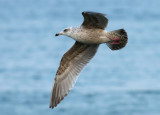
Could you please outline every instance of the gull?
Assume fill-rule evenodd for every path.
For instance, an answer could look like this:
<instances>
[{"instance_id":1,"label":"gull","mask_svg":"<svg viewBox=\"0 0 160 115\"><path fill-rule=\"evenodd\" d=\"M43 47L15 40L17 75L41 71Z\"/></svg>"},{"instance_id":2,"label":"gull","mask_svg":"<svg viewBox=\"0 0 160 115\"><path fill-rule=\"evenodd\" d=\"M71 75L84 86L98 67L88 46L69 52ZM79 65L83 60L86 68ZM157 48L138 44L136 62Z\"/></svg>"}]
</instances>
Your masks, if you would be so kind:
<instances>
[{"instance_id":1,"label":"gull","mask_svg":"<svg viewBox=\"0 0 160 115\"><path fill-rule=\"evenodd\" d=\"M94 57L100 44L105 44L112 50L118 50L124 47L127 43L128 39L126 31L124 29L120 29L108 32L105 29L108 23L108 19L107 19L105 14L95 12L91 12L85 11L86 12L82 12L82 14L84 18L84 20L81 26L77 27L70 27L56 34L55 36L64 35L69 37L75 40L75 44L64 54L61 60L60 65L56 73L51 94L50 102L50 106L49 107L53 109L55 107L59 104L61 100L63 100L65 96L67 96L71 89L74 85L77 79L79 74L87 63Z\"/></svg>"}]
</instances>

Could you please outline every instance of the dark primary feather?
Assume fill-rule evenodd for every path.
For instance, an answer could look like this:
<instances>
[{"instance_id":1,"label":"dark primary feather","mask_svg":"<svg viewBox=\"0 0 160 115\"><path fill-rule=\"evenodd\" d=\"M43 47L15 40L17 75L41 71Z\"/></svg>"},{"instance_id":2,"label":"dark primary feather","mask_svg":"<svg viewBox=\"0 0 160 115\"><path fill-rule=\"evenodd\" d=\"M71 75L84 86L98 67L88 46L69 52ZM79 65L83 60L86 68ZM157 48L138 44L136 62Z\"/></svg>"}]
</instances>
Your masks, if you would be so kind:
<instances>
[{"instance_id":1,"label":"dark primary feather","mask_svg":"<svg viewBox=\"0 0 160 115\"><path fill-rule=\"evenodd\" d=\"M84 16L84 22L83 20L82 26L86 27L87 28L94 28L105 29L108 23L108 20L105 16L105 14L94 12L82 12L83 18Z\"/></svg>"}]
</instances>

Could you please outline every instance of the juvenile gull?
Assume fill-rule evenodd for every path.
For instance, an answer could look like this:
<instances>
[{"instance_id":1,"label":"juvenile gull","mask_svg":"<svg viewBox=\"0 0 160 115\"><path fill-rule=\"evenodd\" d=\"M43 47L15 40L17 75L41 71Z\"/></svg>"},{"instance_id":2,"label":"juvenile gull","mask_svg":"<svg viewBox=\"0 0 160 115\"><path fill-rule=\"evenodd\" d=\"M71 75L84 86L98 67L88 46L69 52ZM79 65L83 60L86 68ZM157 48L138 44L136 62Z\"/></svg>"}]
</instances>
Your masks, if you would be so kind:
<instances>
[{"instance_id":1,"label":"juvenile gull","mask_svg":"<svg viewBox=\"0 0 160 115\"><path fill-rule=\"evenodd\" d=\"M124 29L120 29L113 31L109 32L105 31L105 29L108 23L108 19L106 18L104 14L95 12L82 12L82 14L84 18L84 20L81 26L77 27L72 27L65 29L61 32L56 34L56 36L61 35L65 35L69 37L70 37L76 41L72 48L64 54L61 60L60 65L57 71L54 82L51 95L50 104L50 108L56 107L58 103L59 104L61 100L63 100L75 83L78 76L78 75L84 67L93 57L97 51L98 48L100 44L104 43L112 50L118 50L122 48L127 44L127 40L128 40L127 34Z\"/></svg>"}]
</instances>

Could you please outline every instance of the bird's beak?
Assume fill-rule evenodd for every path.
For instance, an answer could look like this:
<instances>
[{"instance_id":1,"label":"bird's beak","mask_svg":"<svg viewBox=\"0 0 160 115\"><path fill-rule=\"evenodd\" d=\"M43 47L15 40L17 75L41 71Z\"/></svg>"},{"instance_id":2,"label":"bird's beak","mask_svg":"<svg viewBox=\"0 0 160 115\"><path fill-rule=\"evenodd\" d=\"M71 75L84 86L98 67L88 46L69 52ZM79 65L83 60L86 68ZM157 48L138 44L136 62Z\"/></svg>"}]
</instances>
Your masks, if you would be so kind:
<instances>
[{"instance_id":1,"label":"bird's beak","mask_svg":"<svg viewBox=\"0 0 160 115\"><path fill-rule=\"evenodd\" d=\"M55 36L64 35L61 33L56 33Z\"/></svg>"}]
</instances>

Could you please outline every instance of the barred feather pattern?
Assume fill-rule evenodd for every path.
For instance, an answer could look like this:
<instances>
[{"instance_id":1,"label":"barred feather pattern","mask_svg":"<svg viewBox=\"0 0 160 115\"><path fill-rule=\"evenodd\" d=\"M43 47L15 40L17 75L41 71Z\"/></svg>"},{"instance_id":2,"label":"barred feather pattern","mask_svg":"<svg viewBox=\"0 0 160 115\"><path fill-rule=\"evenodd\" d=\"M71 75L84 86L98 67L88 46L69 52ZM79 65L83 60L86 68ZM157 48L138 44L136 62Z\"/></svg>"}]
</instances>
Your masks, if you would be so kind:
<instances>
[{"instance_id":1,"label":"barred feather pattern","mask_svg":"<svg viewBox=\"0 0 160 115\"><path fill-rule=\"evenodd\" d=\"M54 108L55 107L59 104L61 100L63 100L65 96L67 96L71 89L74 85L75 84L79 74L86 64L93 58L97 51L99 45L94 44L90 45L84 44L79 42L75 42L75 43L69 51L64 54L60 63L60 65L57 71L53 86L51 95L50 104L50 108Z\"/></svg>"}]
</instances>

